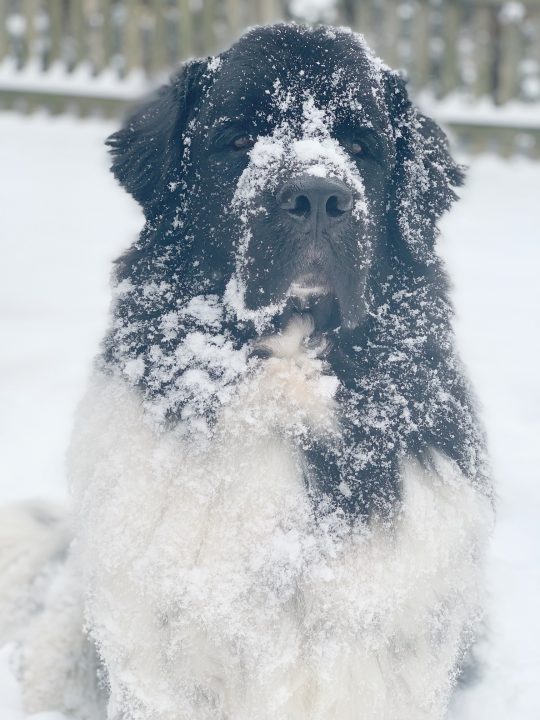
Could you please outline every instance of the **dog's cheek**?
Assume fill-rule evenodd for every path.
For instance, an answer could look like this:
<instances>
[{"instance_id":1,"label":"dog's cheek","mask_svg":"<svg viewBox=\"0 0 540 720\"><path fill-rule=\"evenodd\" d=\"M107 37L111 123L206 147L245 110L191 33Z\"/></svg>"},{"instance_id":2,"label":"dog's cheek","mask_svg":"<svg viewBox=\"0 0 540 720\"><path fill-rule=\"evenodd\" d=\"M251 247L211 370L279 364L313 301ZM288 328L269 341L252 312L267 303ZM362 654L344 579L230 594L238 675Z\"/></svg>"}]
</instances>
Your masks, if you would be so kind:
<instances>
[{"instance_id":1,"label":"dog's cheek","mask_svg":"<svg viewBox=\"0 0 540 720\"><path fill-rule=\"evenodd\" d=\"M195 237L194 258L200 268L208 268L211 277L215 268L222 275L231 274L233 267L233 249L238 242L240 230L238 226L238 221L231 210L233 190L230 183L220 183L214 178L210 179L207 175L206 168L202 168L199 172L193 173L185 191L187 212L187 221L181 229L187 241Z\"/></svg>"}]
</instances>

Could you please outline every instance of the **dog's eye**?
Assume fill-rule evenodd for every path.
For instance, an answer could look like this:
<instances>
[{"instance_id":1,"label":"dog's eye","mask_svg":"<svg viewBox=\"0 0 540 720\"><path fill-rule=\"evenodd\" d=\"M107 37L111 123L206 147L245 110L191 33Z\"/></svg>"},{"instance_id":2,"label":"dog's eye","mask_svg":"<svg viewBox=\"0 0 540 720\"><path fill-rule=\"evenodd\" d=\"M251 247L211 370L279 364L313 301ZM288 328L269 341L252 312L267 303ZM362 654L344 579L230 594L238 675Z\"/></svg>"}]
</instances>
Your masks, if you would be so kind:
<instances>
[{"instance_id":1,"label":"dog's eye","mask_svg":"<svg viewBox=\"0 0 540 720\"><path fill-rule=\"evenodd\" d=\"M232 147L236 150L242 150L251 148L254 144L254 139L249 135L245 134L236 137L231 143Z\"/></svg>"},{"instance_id":2,"label":"dog's eye","mask_svg":"<svg viewBox=\"0 0 540 720\"><path fill-rule=\"evenodd\" d=\"M350 144L350 153L356 157L361 157L366 155L368 151L366 144L358 141L355 141Z\"/></svg>"}]
</instances>

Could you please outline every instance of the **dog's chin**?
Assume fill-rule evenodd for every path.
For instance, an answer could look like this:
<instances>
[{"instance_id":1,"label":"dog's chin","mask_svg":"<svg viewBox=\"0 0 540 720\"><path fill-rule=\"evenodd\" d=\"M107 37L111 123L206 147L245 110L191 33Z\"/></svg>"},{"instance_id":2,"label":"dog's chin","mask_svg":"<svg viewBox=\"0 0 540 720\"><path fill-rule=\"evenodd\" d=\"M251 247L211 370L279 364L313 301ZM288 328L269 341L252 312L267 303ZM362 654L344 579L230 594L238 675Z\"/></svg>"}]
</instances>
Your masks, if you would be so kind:
<instances>
[{"instance_id":1,"label":"dog's chin","mask_svg":"<svg viewBox=\"0 0 540 720\"><path fill-rule=\"evenodd\" d=\"M367 308L364 296L365 281L357 283L348 281L346 277L338 278L339 282L335 283L323 273L306 273L299 276L283 288L271 290L267 288L263 289L259 286L255 291L255 284L248 284L245 302L248 309L255 312L264 308L276 308L276 313L270 321L276 332L281 332L289 323L292 318L299 315L309 318L313 326L313 332L318 335L331 333L337 331L352 331L361 325L366 315Z\"/></svg>"},{"instance_id":2,"label":"dog's chin","mask_svg":"<svg viewBox=\"0 0 540 720\"><path fill-rule=\"evenodd\" d=\"M315 332L319 334L338 330L346 332L351 331L361 325L367 315L367 307L364 290L364 283L360 283L356 286L348 287L342 282L343 287L337 288L323 277L317 276L305 276L290 284L287 294L287 301L284 311L280 317L280 321L286 323L292 313L307 314L312 318Z\"/></svg>"},{"instance_id":3,"label":"dog's chin","mask_svg":"<svg viewBox=\"0 0 540 720\"><path fill-rule=\"evenodd\" d=\"M341 324L341 318L340 305L335 293L327 284L320 283L305 284L293 283L289 289L287 301L284 310L277 319L277 325L279 329L287 325L292 317L296 315L301 315L310 319L315 334L322 334L338 329Z\"/></svg>"}]
</instances>

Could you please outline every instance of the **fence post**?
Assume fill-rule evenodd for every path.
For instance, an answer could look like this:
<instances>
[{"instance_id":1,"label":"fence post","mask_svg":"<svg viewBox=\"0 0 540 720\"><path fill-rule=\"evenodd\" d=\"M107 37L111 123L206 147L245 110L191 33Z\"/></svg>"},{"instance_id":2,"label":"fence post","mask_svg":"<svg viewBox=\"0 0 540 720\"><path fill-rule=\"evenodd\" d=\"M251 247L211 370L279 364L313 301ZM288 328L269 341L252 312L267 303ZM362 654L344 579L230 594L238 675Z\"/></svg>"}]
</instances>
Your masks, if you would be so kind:
<instances>
[{"instance_id":1,"label":"fence post","mask_svg":"<svg viewBox=\"0 0 540 720\"><path fill-rule=\"evenodd\" d=\"M228 27L228 38L229 42L235 40L240 34L242 27L240 8L240 0L227 0L226 5L226 12Z\"/></svg>"},{"instance_id":2,"label":"fence post","mask_svg":"<svg viewBox=\"0 0 540 720\"><path fill-rule=\"evenodd\" d=\"M178 0L179 16L179 55L180 59L184 60L193 56L193 31L192 18L188 0Z\"/></svg>"},{"instance_id":3,"label":"fence post","mask_svg":"<svg viewBox=\"0 0 540 720\"><path fill-rule=\"evenodd\" d=\"M216 43L214 23L215 23L215 4L214 0L203 0L202 19L202 54L213 55L216 49Z\"/></svg>"},{"instance_id":4,"label":"fence post","mask_svg":"<svg viewBox=\"0 0 540 720\"><path fill-rule=\"evenodd\" d=\"M525 12L525 7L516 3L512 4L508 3L508 7L504 6L498 11L498 20L500 24L500 40L499 71L498 75L499 85L496 99L498 104L503 104L509 100L516 99L519 93L519 63L521 58L522 40L519 24Z\"/></svg>"},{"instance_id":5,"label":"fence post","mask_svg":"<svg viewBox=\"0 0 540 720\"><path fill-rule=\"evenodd\" d=\"M46 66L48 67L55 62L61 60L62 48L63 18L62 8L60 0L48 0L49 29L50 43L48 56Z\"/></svg>"},{"instance_id":6,"label":"fence post","mask_svg":"<svg viewBox=\"0 0 540 720\"><path fill-rule=\"evenodd\" d=\"M150 72L153 73L164 69L166 65L167 55L165 24L165 5L163 0L152 0L151 6L151 10L153 17L153 39L150 59Z\"/></svg>"},{"instance_id":7,"label":"fence post","mask_svg":"<svg viewBox=\"0 0 540 720\"><path fill-rule=\"evenodd\" d=\"M126 13L124 45L125 64L124 69L126 75L135 69L140 69L141 64L137 61L141 59L140 48L141 36L140 38L139 15L140 5L138 0L126 0Z\"/></svg>"},{"instance_id":8,"label":"fence post","mask_svg":"<svg viewBox=\"0 0 540 720\"><path fill-rule=\"evenodd\" d=\"M69 12L71 29L75 46L75 51L73 59L74 66L77 67L88 58L87 48L86 19L86 9L84 0L78 0L71 3Z\"/></svg>"},{"instance_id":9,"label":"fence post","mask_svg":"<svg viewBox=\"0 0 540 720\"><path fill-rule=\"evenodd\" d=\"M381 53L386 63L392 68L396 67L398 60L398 55L399 33L401 20L398 11L397 3L393 0L392 2L388 1L383 5L381 10L382 14L381 22L382 36L382 44Z\"/></svg>"},{"instance_id":10,"label":"fence post","mask_svg":"<svg viewBox=\"0 0 540 720\"><path fill-rule=\"evenodd\" d=\"M461 8L458 0L447 0L444 5L444 60L442 69L441 86L442 96L445 96L454 90L458 85L459 80L458 57L458 46L460 23Z\"/></svg>"},{"instance_id":11,"label":"fence post","mask_svg":"<svg viewBox=\"0 0 540 720\"><path fill-rule=\"evenodd\" d=\"M36 0L24 0L23 6L26 29L23 47L23 51L22 66L26 65L28 61L33 59L35 54L36 32L36 15L38 8Z\"/></svg>"},{"instance_id":12,"label":"fence post","mask_svg":"<svg viewBox=\"0 0 540 720\"><path fill-rule=\"evenodd\" d=\"M411 74L413 86L417 91L426 89L429 80L430 60L429 40L430 34L430 10L427 0L421 0L417 6L413 22L411 41L413 50Z\"/></svg>"},{"instance_id":13,"label":"fence post","mask_svg":"<svg viewBox=\"0 0 540 720\"><path fill-rule=\"evenodd\" d=\"M109 68L113 53L113 26L111 0L100 0L100 10L102 18L101 35L99 46L99 59L97 59L97 69L98 73Z\"/></svg>"},{"instance_id":14,"label":"fence post","mask_svg":"<svg viewBox=\"0 0 540 720\"><path fill-rule=\"evenodd\" d=\"M372 16L372 0L360 0L356 2L353 2L351 9L352 19L351 17L353 29L362 34L370 42L374 42L370 35Z\"/></svg>"},{"instance_id":15,"label":"fence post","mask_svg":"<svg viewBox=\"0 0 540 720\"><path fill-rule=\"evenodd\" d=\"M279 0L266 0L260 4L260 22L263 24L268 24L274 22L279 19L280 15L280 4Z\"/></svg>"},{"instance_id":16,"label":"fence post","mask_svg":"<svg viewBox=\"0 0 540 720\"><path fill-rule=\"evenodd\" d=\"M484 6L479 6L474 8L473 25L475 43L474 50L474 56L475 74L474 93L477 98L490 95L492 90L493 68L493 51L490 45L490 33L492 18L492 9Z\"/></svg>"},{"instance_id":17,"label":"fence post","mask_svg":"<svg viewBox=\"0 0 540 720\"><path fill-rule=\"evenodd\" d=\"M8 13L7 2L4 0L0 4L0 62L8 56L9 42L9 38L7 30L7 23Z\"/></svg>"}]
</instances>

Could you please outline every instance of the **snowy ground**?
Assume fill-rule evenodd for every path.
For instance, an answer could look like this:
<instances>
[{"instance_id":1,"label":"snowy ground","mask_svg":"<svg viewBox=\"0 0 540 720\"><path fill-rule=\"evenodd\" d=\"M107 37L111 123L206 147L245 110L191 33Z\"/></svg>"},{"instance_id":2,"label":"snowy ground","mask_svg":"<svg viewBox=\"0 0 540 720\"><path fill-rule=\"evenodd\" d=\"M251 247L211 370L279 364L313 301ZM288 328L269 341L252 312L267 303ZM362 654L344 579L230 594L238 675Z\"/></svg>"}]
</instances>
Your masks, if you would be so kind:
<instances>
[{"instance_id":1,"label":"snowy ground","mask_svg":"<svg viewBox=\"0 0 540 720\"><path fill-rule=\"evenodd\" d=\"M132 240L142 219L137 209L106 172L107 159L101 141L114 128L105 122L21 117L5 114L0 116L2 178L0 184L1 261L0 266L0 497L3 501L38 495L64 497L63 458L74 410L106 321L110 261ZM540 306L537 271L540 260L540 164L483 157L472 159L469 180L461 201L445 222L441 246L454 280L458 341L483 405L499 493L498 523L490 557L490 638L480 650L486 666L478 683L458 698L451 720L539 720L540 698L537 691L540 665L540 558L538 459L540 408L538 313ZM23 720L16 685L8 672L5 651L0 654L0 719ZM58 714L35 715L34 720L58 720Z\"/></svg>"}]
</instances>

